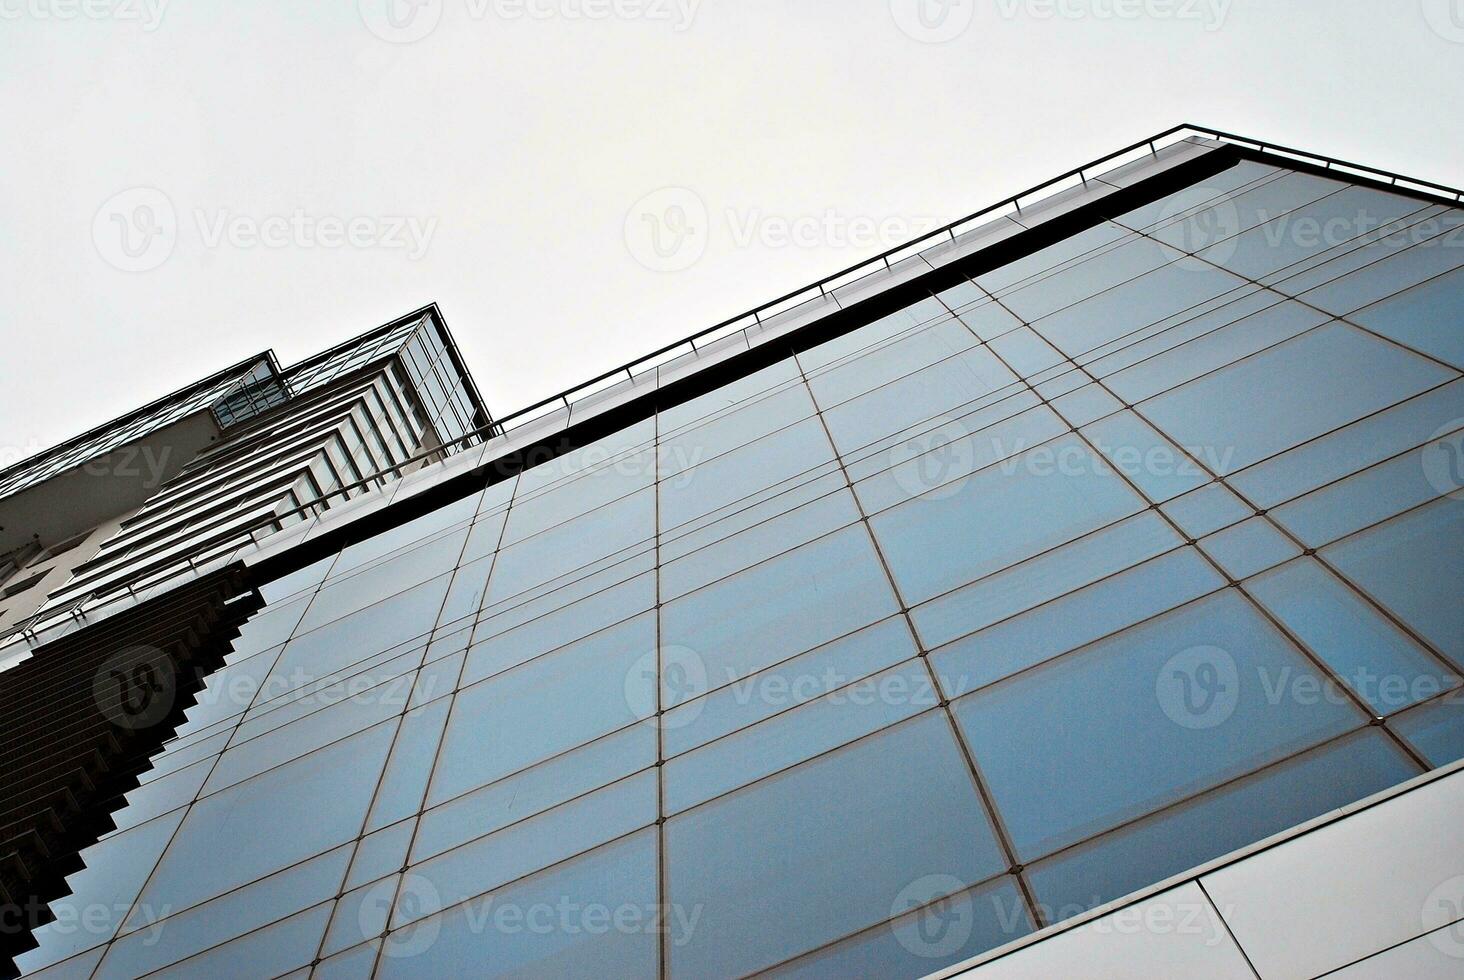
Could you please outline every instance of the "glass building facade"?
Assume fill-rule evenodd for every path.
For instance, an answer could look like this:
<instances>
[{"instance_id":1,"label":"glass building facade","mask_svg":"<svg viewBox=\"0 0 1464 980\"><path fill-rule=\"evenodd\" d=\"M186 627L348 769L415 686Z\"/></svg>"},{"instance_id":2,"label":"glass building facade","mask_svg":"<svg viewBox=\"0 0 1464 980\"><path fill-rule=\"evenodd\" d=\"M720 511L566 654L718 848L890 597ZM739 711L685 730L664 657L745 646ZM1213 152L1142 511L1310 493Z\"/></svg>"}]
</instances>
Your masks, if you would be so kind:
<instances>
[{"instance_id":1,"label":"glass building facade","mask_svg":"<svg viewBox=\"0 0 1464 980\"><path fill-rule=\"evenodd\" d=\"M915 279L908 300L831 337L767 338L758 362L688 397L661 397L574 449L487 463L434 508L303 560L259 587L264 602L77 875L20 967L47 976L669 976L920 976L1020 938L1464 757L1464 464L1464 212L1436 200L1250 155L1137 204L1093 205L1081 227L1019 254Z\"/></svg>"}]
</instances>

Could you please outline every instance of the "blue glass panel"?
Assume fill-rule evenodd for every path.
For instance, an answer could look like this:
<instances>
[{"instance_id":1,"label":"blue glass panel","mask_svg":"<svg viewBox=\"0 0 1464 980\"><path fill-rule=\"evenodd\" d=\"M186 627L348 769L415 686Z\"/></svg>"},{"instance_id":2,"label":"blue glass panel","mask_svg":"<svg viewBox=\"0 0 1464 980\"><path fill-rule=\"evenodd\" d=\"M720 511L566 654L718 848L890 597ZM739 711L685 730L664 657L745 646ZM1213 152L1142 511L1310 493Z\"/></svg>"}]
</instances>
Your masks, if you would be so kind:
<instances>
[{"instance_id":1,"label":"blue glass panel","mask_svg":"<svg viewBox=\"0 0 1464 980\"><path fill-rule=\"evenodd\" d=\"M476 511L482 490L469 494L424 516L390 529L382 531L344 549L330 571L330 577L334 579L414 543L423 541L437 533L471 520Z\"/></svg>"},{"instance_id":2,"label":"blue glass panel","mask_svg":"<svg viewBox=\"0 0 1464 980\"><path fill-rule=\"evenodd\" d=\"M139 977L162 966L193 955L281 919L337 894L350 856L350 848L342 847L186 912L175 914L160 921L147 917L149 910L142 909L143 917L132 923L140 929L114 943L102 966L100 976L123 978ZM309 962L323 933L329 908L325 906L327 914L319 919L312 944L303 961Z\"/></svg>"},{"instance_id":3,"label":"blue glass panel","mask_svg":"<svg viewBox=\"0 0 1464 980\"><path fill-rule=\"evenodd\" d=\"M979 341L959 320L947 320L929 326L808 375L808 383L822 408L827 409L873 389L905 377L975 346Z\"/></svg>"},{"instance_id":4,"label":"blue glass panel","mask_svg":"<svg viewBox=\"0 0 1464 980\"><path fill-rule=\"evenodd\" d=\"M1111 223L1104 222L1061 241L978 277L977 281L987 290L996 291L1005 289L1037 275L1050 271L1061 265L1130 236L1129 232Z\"/></svg>"},{"instance_id":5,"label":"blue glass panel","mask_svg":"<svg viewBox=\"0 0 1464 980\"><path fill-rule=\"evenodd\" d=\"M594 741L423 813L412 856L414 864L558 805L654 765L657 757L657 739L654 721L647 721Z\"/></svg>"},{"instance_id":6,"label":"blue glass panel","mask_svg":"<svg viewBox=\"0 0 1464 980\"><path fill-rule=\"evenodd\" d=\"M1274 180L1284 173L1276 168L1250 161L1243 160L1220 172L1207 177L1202 183L1188 187L1130 211L1114 219L1121 225L1141 231L1159 222L1166 222L1177 216L1202 210L1229 196L1238 189L1247 189L1259 182ZM1111 179L1113 175L1105 173L1104 180Z\"/></svg>"},{"instance_id":7,"label":"blue glass panel","mask_svg":"<svg viewBox=\"0 0 1464 980\"><path fill-rule=\"evenodd\" d=\"M898 608L864 526L851 527L759 565L662 607L662 645L681 649L680 662L694 664L703 677L724 683L856 630L896 612ZM686 688L665 691L668 706L707 690L705 679Z\"/></svg>"},{"instance_id":8,"label":"blue glass panel","mask_svg":"<svg viewBox=\"0 0 1464 980\"><path fill-rule=\"evenodd\" d=\"M1294 534L1309 547L1318 548L1437 498L1449 486L1436 482L1437 476L1428 469L1429 456L1436 452L1447 461L1451 448L1454 458L1464 458L1464 434L1456 434L1417 452L1402 455L1302 497L1271 511L1275 520Z\"/></svg>"},{"instance_id":9,"label":"blue glass panel","mask_svg":"<svg viewBox=\"0 0 1464 980\"><path fill-rule=\"evenodd\" d=\"M1190 601L1224 586L1224 581L1194 548L1184 548L1092 585L931 653L931 662L947 695L954 698Z\"/></svg>"},{"instance_id":10,"label":"blue glass panel","mask_svg":"<svg viewBox=\"0 0 1464 980\"><path fill-rule=\"evenodd\" d=\"M1201 268L1182 262L1162 267L1136 280L1116 287L1033 324L1034 329L1070 357L1076 357L1157 321L1193 307L1245 285L1243 280L1217 269Z\"/></svg>"},{"instance_id":11,"label":"blue glass panel","mask_svg":"<svg viewBox=\"0 0 1464 980\"><path fill-rule=\"evenodd\" d=\"M182 909L358 837L390 743L393 726L381 725L197 802L189 812L142 897L141 904Z\"/></svg>"},{"instance_id":12,"label":"blue glass panel","mask_svg":"<svg viewBox=\"0 0 1464 980\"><path fill-rule=\"evenodd\" d=\"M1338 322L1306 334L1144 403L1144 413L1161 429L1184 445L1213 445L1222 476L1388 406L1449 379L1449 371Z\"/></svg>"},{"instance_id":13,"label":"blue glass panel","mask_svg":"<svg viewBox=\"0 0 1464 980\"><path fill-rule=\"evenodd\" d=\"M991 341L989 345L1012 370L1027 378L1066 361L1063 355L1041 338L1031 328L1025 327L1012 331Z\"/></svg>"},{"instance_id":14,"label":"blue glass panel","mask_svg":"<svg viewBox=\"0 0 1464 980\"><path fill-rule=\"evenodd\" d=\"M1006 399L972 415L927 427L919 436L867 459L864 465L850 464L850 477L859 481L854 488L867 513L873 514L932 490L937 495L960 490L959 482L979 470L1040 445L1070 429L1049 407L1032 405L1037 399L1029 393L1018 399Z\"/></svg>"},{"instance_id":15,"label":"blue glass panel","mask_svg":"<svg viewBox=\"0 0 1464 980\"><path fill-rule=\"evenodd\" d=\"M960 311L960 320L980 338L985 341L1001 336L1021 326L1021 321L999 304L993 301L971 307Z\"/></svg>"},{"instance_id":16,"label":"blue glass panel","mask_svg":"<svg viewBox=\"0 0 1464 980\"><path fill-rule=\"evenodd\" d=\"M818 419L808 419L744 447L703 463L677 480L662 485L660 497L662 531L669 530L740 500L770 485L810 470L834 457L822 424Z\"/></svg>"},{"instance_id":17,"label":"blue glass panel","mask_svg":"<svg viewBox=\"0 0 1464 980\"><path fill-rule=\"evenodd\" d=\"M409 819L364 837L358 844L345 884L345 888L354 888L400 870L405 864L409 847L416 828L416 821Z\"/></svg>"},{"instance_id":18,"label":"blue glass panel","mask_svg":"<svg viewBox=\"0 0 1464 980\"><path fill-rule=\"evenodd\" d=\"M1337 315L1344 315L1379 301L1412 286L1454 269L1464 263L1464 228L1460 228L1461 212L1450 212L1441 222L1448 230L1437 237L1405 249L1335 281L1304 293L1300 298L1305 302Z\"/></svg>"},{"instance_id":19,"label":"blue glass panel","mask_svg":"<svg viewBox=\"0 0 1464 980\"><path fill-rule=\"evenodd\" d=\"M1221 242L1196 254L1202 257L1255 280L1315 256L1332 247L1392 225L1405 216L1424 209L1425 205L1416 200L1369 188L1352 186L1285 213L1232 239Z\"/></svg>"},{"instance_id":20,"label":"blue glass panel","mask_svg":"<svg viewBox=\"0 0 1464 980\"><path fill-rule=\"evenodd\" d=\"M717 689L707 697L681 704L664 715L661 725L666 756L676 756L787 709L811 700L915 656L918 651L903 619L894 618L816 649L740 681L722 686L722 678L709 679Z\"/></svg>"},{"instance_id":21,"label":"blue glass panel","mask_svg":"<svg viewBox=\"0 0 1464 980\"><path fill-rule=\"evenodd\" d=\"M367 824L368 831L382 828L415 814L421 807L448 713L449 701L444 698L409 712L404 716Z\"/></svg>"},{"instance_id":22,"label":"blue glass panel","mask_svg":"<svg viewBox=\"0 0 1464 980\"><path fill-rule=\"evenodd\" d=\"M300 719L244 741L250 733L241 730L228 750L223 753L204 787L204 793L211 793L398 715L404 708L410 690L409 686L387 685L326 707L320 707L313 699L306 699L296 709L309 711Z\"/></svg>"},{"instance_id":23,"label":"blue glass panel","mask_svg":"<svg viewBox=\"0 0 1464 980\"><path fill-rule=\"evenodd\" d=\"M655 621L652 615L644 615L605 633L532 661L459 692L444 739L429 799L436 804L637 721L632 705L632 683L649 687L643 699L654 706L655 677L632 676L632 666L656 648Z\"/></svg>"},{"instance_id":24,"label":"blue glass panel","mask_svg":"<svg viewBox=\"0 0 1464 980\"><path fill-rule=\"evenodd\" d=\"M28 974L111 939L184 815L180 811L107 839L81 852L85 867L66 879L70 894L53 902L49 907L56 920L39 928L32 934L39 947L18 957L17 964L24 973ZM162 915L161 910L153 910L152 917Z\"/></svg>"},{"instance_id":25,"label":"blue glass panel","mask_svg":"<svg viewBox=\"0 0 1464 980\"><path fill-rule=\"evenodd\" d=\"M1236 488L1265 509L1277 505L1426 442L1450 422L1464 418L1464 381L1455 381L1407 400L1389 409L1235 475L1231 481Z\"/></svg>"},{"instance_id":26,"label":"blue glass panel","mask_svg":"<svg viewBox=\"0 0 1464 980\"><path fill-rule=\"evenodd\" d=\"M497 603L564 575L584 569L609 556L615 556L651 538L655 532L655 490L647 489L562 523L504 550L498 554L488 588L487 603Z\"/></svg>"},{"instance_id":27,"label":"blue glass panel","mask_svg":"<svg viewBox=\"0 0 1464 980\"><path fill-rule=\"evenodd\" d=\"M279 659L265 685L273 692L293 690L315 679L326 677L347 666L369 658L372 654L390 649L408 640L428 634L432 629L449 585L450 575L443 575L346 617L292 639Z\"/></svg>"},{"instance_id":28,"label":"blue glass panel","mask_svg":"<svg viewBox=\"0 0 1464 980\"><path fill-rule=\"evenodd\" d=\"M1090 383L1052 399L1052 408L1075 427L1081 427L1122 410L1123 405L1101 385ZM1083 376L1075 374L1075 379Z\"/></svg>"},{"instance_id":29,"label":"blue glass panel","mask_svg":"<svg viewBox=\"0 0 1464 980\"><path fill-rule=\"evenodd\" d=\"M402 926L566 859L653 823L657 818L657 774L651 769L516 823L414 866L409 873L415 882L429 885L412 905L398 905L392 916L393 927Z\"/></svg>"},{"instance_id":30,"label":"blue glass panel","mask_svg":"<svg viewBox=\"0 0 1464 980\"><path fill-rule=\"evenodd\" d=\"M1443 767L1464 757L1464 699L1456 693L1438 701L1412 709L1390 721L1391 727L1416 748L1432 766Z\"/></svg>"},{"instance_id":31,"label":"blue glass panel","mask_svg":"<svg viewBox=\"0 0 1464 980\"><path fill-rule=\"evenodd\" d=\"M151 975L160 978L179 978L245 976L279 976L298 966L308 965L313 959L331 912L331 904L324 904L269 927L192 958L171 968ZM108 975L104 964L102 976Z\"/></svg>"},{"instance_id":32,"label":"blue glass panel","mask_svg":"<svg viewBox=\"0 0 1464 980\"><path fill-rule=\"evenodd\" d=\"M1340 191L1348 186L1337 181L1308 174L1286 171L1273 180L1265 180L1220 198L1201 210L1188 213L1180 220L1154 228L1148 233L1162 241L1190 250L1255 227L1272 217L1292 211L1308 203Z\"/></svg>"},{"instance_id":33,"label":"blue glass panel","mask_svg":"<svg viewBox=\"0 0 1464 980\"><path fill-rule=\"evenodd\" d=\"M816 407L807 387L799 380L727 411L718 414L678 433L663 432L661 438L659 477L664 480L690 469L705 461L752 442L813 415Z\"/></svg>"},{"instance_id":34,"label":"blue glass panel","mask_svg":"<svg viewBox=\"0 0 1464 980\"><path fill-rule=\"evenodd\" d=\"M840 452L848 453L910 425L957 410L1016 381L1016 377L985 347L971 349L826 411L825 420Z\"/></svg>"},{"instance_id":35,"label":"blue glass panel","mask_svg":"<svg viewBox=\"0 0 1464 980\"><path fill-rule=\"evenodd\" d=\"M814 371L858 351L907 332L917 326L949 315L942 304L931 296L902 310L799 354L798 358L805 371Z\"/></svg>"},{"instance_id":36,"label":"blue glass panel","mask_svg":"<svg viewBox=\"0 0 1464 980\"><path fill-rule=\"evenodd\" d=\"M913 613L914 622L928 646L934 646L990 625L1179 546L1183 541L1153 512L1144 512L1103 530L1097 531L918 607Z\"/></svg>"},{"instance_id":37,"label":"blue glass panel","mask_svg":"<svg viewBox=\"0 0 1464 980\"><path fill-rule=\"evenodd\" d=\"M1256 517L1200 541L1200 548L1234 579L1241 580L1264 571L1300 555L1302 549L1284 535L1268 519Z\"/></svg>"},{"instance_id":38,"label":"blue glass panel","mask_svg":"<svg viewBox=\"0 0 1464 980\"><path fill-rule=\"evenodd\" d=\"M1348 705L1286 697L1283 693L1300 678L1320 688L1322 681L1304 658L1235 590L1228 590L957 702L955 710L1021 858L1028 861L1267 764L1365 723L1365 715ZM1284 696L1269 696L1278 685Z\"/></svg>"},{"instance_id":39,"label":"blue glass panel","mask_svg":"<svg viewBox=\"0 0 1464 980\"><path fill-rule=\"evenodd\" d=\"M1001 298L1004 305L1022 319L1029 323L1079 302L1104 290L1134 279L1158 267L1181 257L1179 253L1150 239L1137 237L1114 248L1106 249L1063 269L1057 274L1043 278L1031 284L1002 293ZM976 280L988 289L992 288L989 276L981 276Z\"/></svg>"},{"instance_id":40,"label":"blue glass panel","mask_svg":"<svg viewBox=\"0 0 1464 980\"><path fill-rule=\"evenodd\" d=\"M1269 610L1372 709L1378 717L1384 717L1457 686L1461 680L1318 563L1310 558L1293 562L1247 583L1246 589Z\"/></svg>"},{"instance_id":41,"label":"blue glass panel","mask_svg":"<svg viewBox=\"0 0 1464 980\"><path fill-rule=\"evenodd\" d=\"M658 910L656 834L647 830L390 935L383 949L377 980L414 980L426 976L466 976L647 977L657 975L662 924L673 944L696 930L693 908L671 909L663 919Z\"/></svg>"},{"instance_id":42,"label":"blue glass panel","mask_svg":"<svg viewBox=\"0 0 1464 980\"><path fill-rule=\"evenodd\" d=\"M1216 482L1208 485L1165 504L1160 508L1183 532L1196 539L1237 523L1253 515L1254 511L1224 484Z\"/></svg>"},{"instance_id":43,"label":"blue glass panel","mask_svg":"<svg viewBox=\"0 0 1464 980\"><path fill-rule=\"evenodd\" d=\"M1332 564L1453 661L1454 666L1464 669L1464 604L1458 600L1464 593L1464 564L1459 561L1459 542L1464 539L1464 507L1447 497L1326 549L1323 554Z\"/></svg>"},{"instance_id":44,"label":"blue glass panel","mask_svg":"<svg viewBox=\"0 0 1464 980\"><path fill-rule=\"evenodd\" d=\"M824 485L835 488L811 502L776 517L759 514L765 520L738 533L719 522L708 531L721 531L728 536L720 540L707 540L708 534L697 535L704 541L700 547L681 558L667 562L663 548L661 574L661 597L663 602L684 594L857 521L860 516L852 494L844 487L842 478L830 478Z\"/></svg>"},{"instance_id":45,"label":"blue glass panel","mask_svg":"<svg viewBox=\"0 0 1464 980\"><path fill-rule=\"evenodd\" d=\"M1395 785L1417 774L1417 767L1382 734L1370 729L1344 738L1262 772L1233 783L1028 868L1027 876L1039 904L1058 921L1121 897Z\"/></svg>"},{"instance_id":46,"label":"blue glass panel","mask_svg":"<svg viewBox=\"0 0 1464 980\"><path fill-rule=\"evenodd\" d=\"M1194 321L1209 328L1209 332L1136 363L1107 377L1104 382L1116 393L1131 403L1139 402L1304 332L1327 321L1328 317L1297 303L1285 302L1218 328L1208 321L1224 322L1217 313ZM1233 307L1225 307L1220 311L1228 320ZM1168 333L1159 339L1168 339Z\"/></svg>"},{"instance_id":47,"label":"blue glass panel","mask_svg":"<svg viewBox=\"0 0 1464 980\"><path fill-rule=\"evenodd\" d=\"M1350 319L1414 349L1464 368L1464 287L1464 269L1455 271L1417 286L1398 296L1354 313Z\"/></svg>"},{"instance_id":48,"label":"blue glass panel","mask_svg":"<svg viewBox=\"0 0 1464 980\"><path fill-rule=\"evenodd\" d=\"M540 600L502 611L494 617L481 620L475 629L472 655L475 662L484 664L485 675L585 637L612 624L628 619L655 604L655 577L650 574L639 574L627 581L620 581L626 569L617 568L589 578L571 588L560 589ZM653 567L654 555L648 555L636 562L630 571Z\"/></svg>"},{"instance_id":49,"label":"blue glass panel","mask_svg":"<svg viewBox=\"0 0 1464 980\"><path fill-rule=\"evenodd\" d=\"M915 911L772 971L769 976L790 980L843 980L850 977L919 978L1025 936L1032 930L1024 899L1012 878L1008 877L970 890L948 895ZM939 890L942 880L933 875L923 888ZM912 890L911 902L926 894L919 888Z\"/></svg>"},{"instance_id":50,"label":"blue glass panel","mask_svg":"<svg viewBox=\"0 0 1464 980\"><path fill-rule=\"evenodd\" d=\"M1199 465L1132 412L1125 411L1088 426L1083 433L1112 464L1132 480L1152 502L1165 502L1209 482ZM1192 452L1200 455L1201 462L1210 463L1203 458L1204 447L1194 447Z\"/></svg>"},{"instance_id":51,"label":"blue glass panel","mask_svg":"<svg viewBox=\"0 0 1464 980\"><path fill-rule=\"evenodd\" d=\"M912 660L901 666L847 686L668 761L665 766L664 806L666 814L673 814L852 741L938 705L940 699L922 660Z\"/></svg>"},{"instance_id":52,"label":"blue glass panel","mask_svg":"<svg viewBox=\"0 0 1464 980\"><path fill-rule=\"evenodd\" d=\"M1144 504L1106 464L1100 464L1077 436L1068 436L925 496L909 501L870 520L905 600L913 605L1143 509Z\"/></svg>"},{"instance_id":53,"label":"blue glass panel","mask_svg":"<svg viewBox=\"0 0 1464 980\"><path fill-rule=\"evenodd\" d=\"M672 975L699 976L741 975L768 966L887 919L907 908L908 887L927 875L945 875L959 886L986 880L1005 866L943 712L932 712L670 820L664 827L669 903L702 911L700 925L683 945L669 945ZM850 855L858 855L858 874L848 874ZM919 832L912 832L911 814L921 814Z\"/></svg>"}]
</instances>

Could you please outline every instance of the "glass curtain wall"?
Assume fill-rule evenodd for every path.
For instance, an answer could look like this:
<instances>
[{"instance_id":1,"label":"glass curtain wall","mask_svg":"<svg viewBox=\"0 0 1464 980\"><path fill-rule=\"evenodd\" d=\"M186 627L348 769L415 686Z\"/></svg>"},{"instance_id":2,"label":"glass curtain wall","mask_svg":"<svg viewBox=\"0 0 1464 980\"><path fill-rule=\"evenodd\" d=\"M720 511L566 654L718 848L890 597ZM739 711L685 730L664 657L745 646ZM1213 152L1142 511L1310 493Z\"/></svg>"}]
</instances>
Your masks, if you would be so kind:
<instances>
[{"instance_id":1,"label":"glass curtain wall","mask_svg":"<svg viewBox=\"0 0 1464 980\"><path fill-rule=\"evenodd\" d=\"M1307 174L1249 162L808 350L340 552L265 588L267 603L80 874L22 967L96 978L178 973L383 978L437 975L743 976L922 975L1123 895L1463 756L1464 544L1464 241L1459 211Z\"/></svg>"}]
</instances>

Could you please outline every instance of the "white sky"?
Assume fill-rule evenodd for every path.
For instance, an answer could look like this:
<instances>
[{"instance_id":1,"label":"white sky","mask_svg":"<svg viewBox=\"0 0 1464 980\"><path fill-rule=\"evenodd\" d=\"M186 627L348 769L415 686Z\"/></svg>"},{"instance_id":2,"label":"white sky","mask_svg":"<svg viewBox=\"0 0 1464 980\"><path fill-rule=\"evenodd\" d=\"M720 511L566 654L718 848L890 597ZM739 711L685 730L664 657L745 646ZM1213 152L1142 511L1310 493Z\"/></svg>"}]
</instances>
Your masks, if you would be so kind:
<instances>
[{"instance_id":1,"label":"white sky","mask_svg":"<svg viewBox=\"0 0 1464 980\"><path fill-rule=\"evenodd\" d=\"M414 0L250 0L0 0L0 464L9 463L268 346L288 363L436 299L494 413L503 414L1081 163L1185 120L1464 186L1464 0ZM665 187L691 189L650 199L656 206L687 203L699 237L656 270L637 202ZM123 221L150 217L167 233L120 249ZM250 239L250 226L301 218L272 246ZM330 222L354 220L359 247L333 240ZM813 219L813 234L783 242L780 224ZM407 231L380 243L395 218L415 218L420 246ZM388 4L414 43L386 41ZM891 242L859 233L885 222Z\"/></svg>"}]
</instances>

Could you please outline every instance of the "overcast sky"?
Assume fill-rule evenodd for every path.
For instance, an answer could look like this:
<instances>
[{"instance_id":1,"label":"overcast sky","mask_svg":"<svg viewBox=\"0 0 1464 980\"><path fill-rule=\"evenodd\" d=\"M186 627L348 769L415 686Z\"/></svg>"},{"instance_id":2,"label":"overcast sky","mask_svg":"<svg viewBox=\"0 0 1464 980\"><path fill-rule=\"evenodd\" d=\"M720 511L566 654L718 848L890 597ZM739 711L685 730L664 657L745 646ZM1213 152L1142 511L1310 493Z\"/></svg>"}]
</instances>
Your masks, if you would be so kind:
<instances>
[{"instance_id":1,"label":"overcast sky","mask_svg":"<svg viewBox=\"0 0 1464 980\"><path fill-rule=\"evenodd\" d=\"M1453 185L1464 185L1464 0L317 0L0 0L0 464L12 462L266 347L287 363L437 300L492 410L500 415L1126 144L1187 119Z\"/></svg>"}]
</instances>

